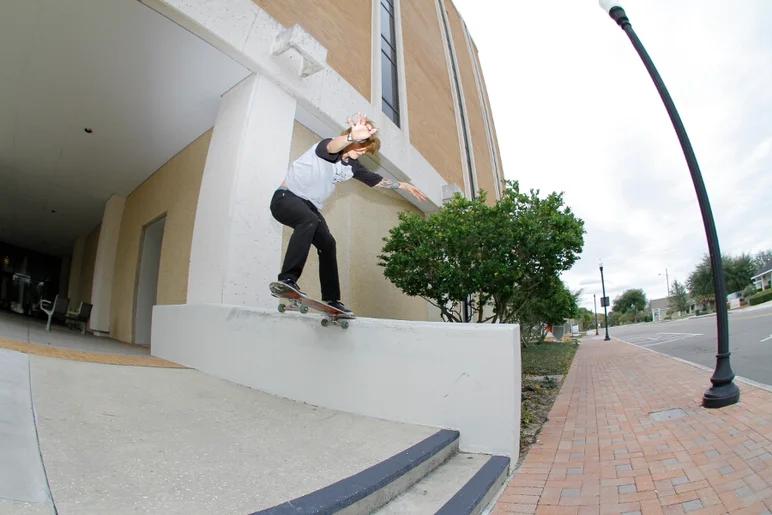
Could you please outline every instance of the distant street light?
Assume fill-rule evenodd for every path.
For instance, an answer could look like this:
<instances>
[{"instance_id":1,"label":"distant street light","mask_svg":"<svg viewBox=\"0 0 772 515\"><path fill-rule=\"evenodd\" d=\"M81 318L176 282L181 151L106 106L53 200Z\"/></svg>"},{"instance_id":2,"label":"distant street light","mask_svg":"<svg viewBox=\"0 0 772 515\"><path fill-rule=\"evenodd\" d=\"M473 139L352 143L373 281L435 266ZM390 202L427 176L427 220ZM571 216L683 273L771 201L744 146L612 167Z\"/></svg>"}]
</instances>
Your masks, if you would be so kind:
<instances>
[{"instance_id":1,"label":"distant street light","mask_svg":"<svg viewBox=\"0 0 772 515\"><path fill-rule=\"evenodd\" d=\"M670 296L670 288L669 277L668 272L666 267L665 272L666 280L667 294L667 298L671 297ZM664 274L660 273L659 272L658 276L662 276Z\"/></svg>"},{"instance_id":2,"label":"distant street light","mask_svg":"<svg viewBox=\"0 0 772 515\"><path fill-rule=\"evenodd\" d=\"M593 294L594 300L595 323L595 328L596 336L599 335L598 326L599 326L598 319L597 307L596 298L596 294Z\"/></svg>"},{"instance_id":3,"label":"distant street light","mask_svg":"<svg viewBox=\"0 0 772 515\"><path fill-rule=\"evenodd\" d=\"M735 376L731 368L730 359L728 331L728 316L726 302L726 288L718 239L709 200L697 161L683 124L663 81L639 38L634 31L624 10L616 0L599 0L600 5L621 28L627 35L641 58L653 81L661 97L672 122L684 153L696 192L706 233L711 265L716 301L717 334L718 338L715 370L711 379L713 386L703 394L703 408L718 408L738 403L741 391L733 381Z\"/></svg>"},{"instance_id":4,"label":"distant street light","mask_svg":"<svg viewBox=\"0 0 772 515\"><path fill-rule=\"evenodd\" d=\"M604 340L609 341L610 339L608 331L608 313L607 315L608 298L606 297L603 270L603 264L601 260L599 260L599 267L601 275L602 283L603 298L601 303L604 308L605 328L605 336Z\"/></svg>"}]
</instances>

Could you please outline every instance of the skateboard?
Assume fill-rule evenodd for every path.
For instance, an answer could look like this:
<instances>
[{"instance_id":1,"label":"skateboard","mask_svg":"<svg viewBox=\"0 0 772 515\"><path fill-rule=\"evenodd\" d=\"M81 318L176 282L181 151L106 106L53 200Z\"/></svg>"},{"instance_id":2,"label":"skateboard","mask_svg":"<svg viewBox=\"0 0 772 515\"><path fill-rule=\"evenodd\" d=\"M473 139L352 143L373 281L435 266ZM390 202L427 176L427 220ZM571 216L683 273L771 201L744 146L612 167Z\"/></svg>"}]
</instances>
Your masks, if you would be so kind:
<instances>
[{"instance_id":1,"label":"skateboard","mask_svg":"<svg viewBox=\"0 0 772 515\"><path fill-rule=\"evenodd\" d=\"M301 295L295 290L280 282L275 281L270 283L269 287L272 295L281 299L288 299L289 305L280 303L278 307L279 312L283 313L287 311L298 311L304 314L308 312L309 308L321 313L323 317L321 321L321 326L326 327L331 323L335 325L340 325L344 330L349 327L349 320L355 317L332 307L324 303Z\"/></svg>"}]
</instances>

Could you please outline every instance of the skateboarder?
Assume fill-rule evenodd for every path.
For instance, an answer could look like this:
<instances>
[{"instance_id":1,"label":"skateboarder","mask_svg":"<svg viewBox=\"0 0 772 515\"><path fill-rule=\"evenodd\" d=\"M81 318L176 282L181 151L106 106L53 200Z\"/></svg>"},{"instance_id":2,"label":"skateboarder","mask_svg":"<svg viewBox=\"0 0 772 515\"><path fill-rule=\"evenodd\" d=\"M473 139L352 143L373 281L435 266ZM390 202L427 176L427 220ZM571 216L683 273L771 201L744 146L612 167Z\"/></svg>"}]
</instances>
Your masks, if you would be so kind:
<instances>
[{"instance_id":1,"label":"skateboarder","mask_svg":"<svg viewBox=\"0 0 772 515\"><path fill-rule=\"evenodd\" d=\"M380 143L374 123L358 113L354 120L348 119L349 127L336 137L324 139L310 148L290 165L284 181L273 195L270 205L272 216L282 224L294 228L278 280L305 296L297 283L301 275L312 243L316 248L319 258L319 274L323 302L350 315L352 311L344 306L341 301L335 241L321 212L324 202L331 194L338 183L354 178L371 187L406 190L420 200L427 198L419 189L408 183L392 181L370 171L357 160L363 154L376 154L380 148Z\"/></svg>"}]
</instances>

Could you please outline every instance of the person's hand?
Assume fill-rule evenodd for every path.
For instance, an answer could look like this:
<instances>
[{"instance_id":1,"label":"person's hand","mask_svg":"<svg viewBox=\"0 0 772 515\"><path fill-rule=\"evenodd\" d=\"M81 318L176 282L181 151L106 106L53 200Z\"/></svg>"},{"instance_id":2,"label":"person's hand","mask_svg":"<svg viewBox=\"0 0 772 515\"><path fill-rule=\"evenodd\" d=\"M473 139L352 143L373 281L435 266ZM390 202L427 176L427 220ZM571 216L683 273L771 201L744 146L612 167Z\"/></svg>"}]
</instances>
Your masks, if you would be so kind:
<instances>
[{"instance_id":1,"label":"person's hand","mask_svg":"<svg viewBox=\"0 0 772 515\"><path fill-rule=\"evenodd\" d=\"M371 136L376 133L378 129L374 128L371 129L367 124L367 115L363 116L358 112L353 121L349 118L347 121L351 128L351 136L353 140L362 141L367 139Z\"/></svg>"},{"instance_id":2,"label":"person's hand","mask_svg":"<svg viewBox=\"0 0 772 515\"><path fill-rule=\"evenodd\" d=\"M400 184L400 189L403 189L409 192L413 195L420 200L424 201L428 200L427 199L426 195L419 189L413 185L409 183L404 182Z\"/></svg>"}]
</instances>

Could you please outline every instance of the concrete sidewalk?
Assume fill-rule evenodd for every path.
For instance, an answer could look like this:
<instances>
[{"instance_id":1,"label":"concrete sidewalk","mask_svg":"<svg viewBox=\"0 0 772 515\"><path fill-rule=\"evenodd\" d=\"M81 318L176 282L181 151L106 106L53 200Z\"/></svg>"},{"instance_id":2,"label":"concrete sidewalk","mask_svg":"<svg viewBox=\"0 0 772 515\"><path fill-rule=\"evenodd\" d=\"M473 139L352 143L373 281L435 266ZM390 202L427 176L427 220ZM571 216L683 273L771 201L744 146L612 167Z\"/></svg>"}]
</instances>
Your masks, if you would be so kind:
<instances>
[{"instance_id":1,"label":"concrete sidewalk","mask_svg":"<svg viewBox=\"0 0 772 515\"><path fill-rule=\"evenodd\" d=\"M114 514L250 513L296 498L367 469L437 433L435 428L398 423L300 404L221 380L194 370L144 366L120 366L67 360L0 350L0 409L0 507L0 514L54 515L54 502L59 515Z\"/></svg>"},{"instance_id":2,"label":"concrete sidewalk","mask_svg":"<svg viewBox=\"0 0 772 515\"><path fill-rule=\"evenodd\" d=\"M5 339L11 341L42 347L49 347L74 352L106 353L116 355L150 357L150 347L125 343L106 337L98 337L89 333L82 335L80 331L73 330L54 323L50 331L46 331L46 322L13 313L0 312L0 339Z\"/></svg>"},{"instance_id":3,"label":"concrete sidewalk","mask_svg":"<svg viewBox=\"0 0 772 515\"><path fill-rule=\"evenodd\" d=\"M738 383L742 397L738 404L717 411L701 408L701 396L710 385L710 373L682 362L615 340L606 342L595 336L584 339L537 443L532 447L520 469L498 500L493 513L590 515L595 514L706 514L759 515L772 513L772 393L743 383ZM670 419L657 420L652 415L671 409Z\"/></svg>"}]
</instances>

